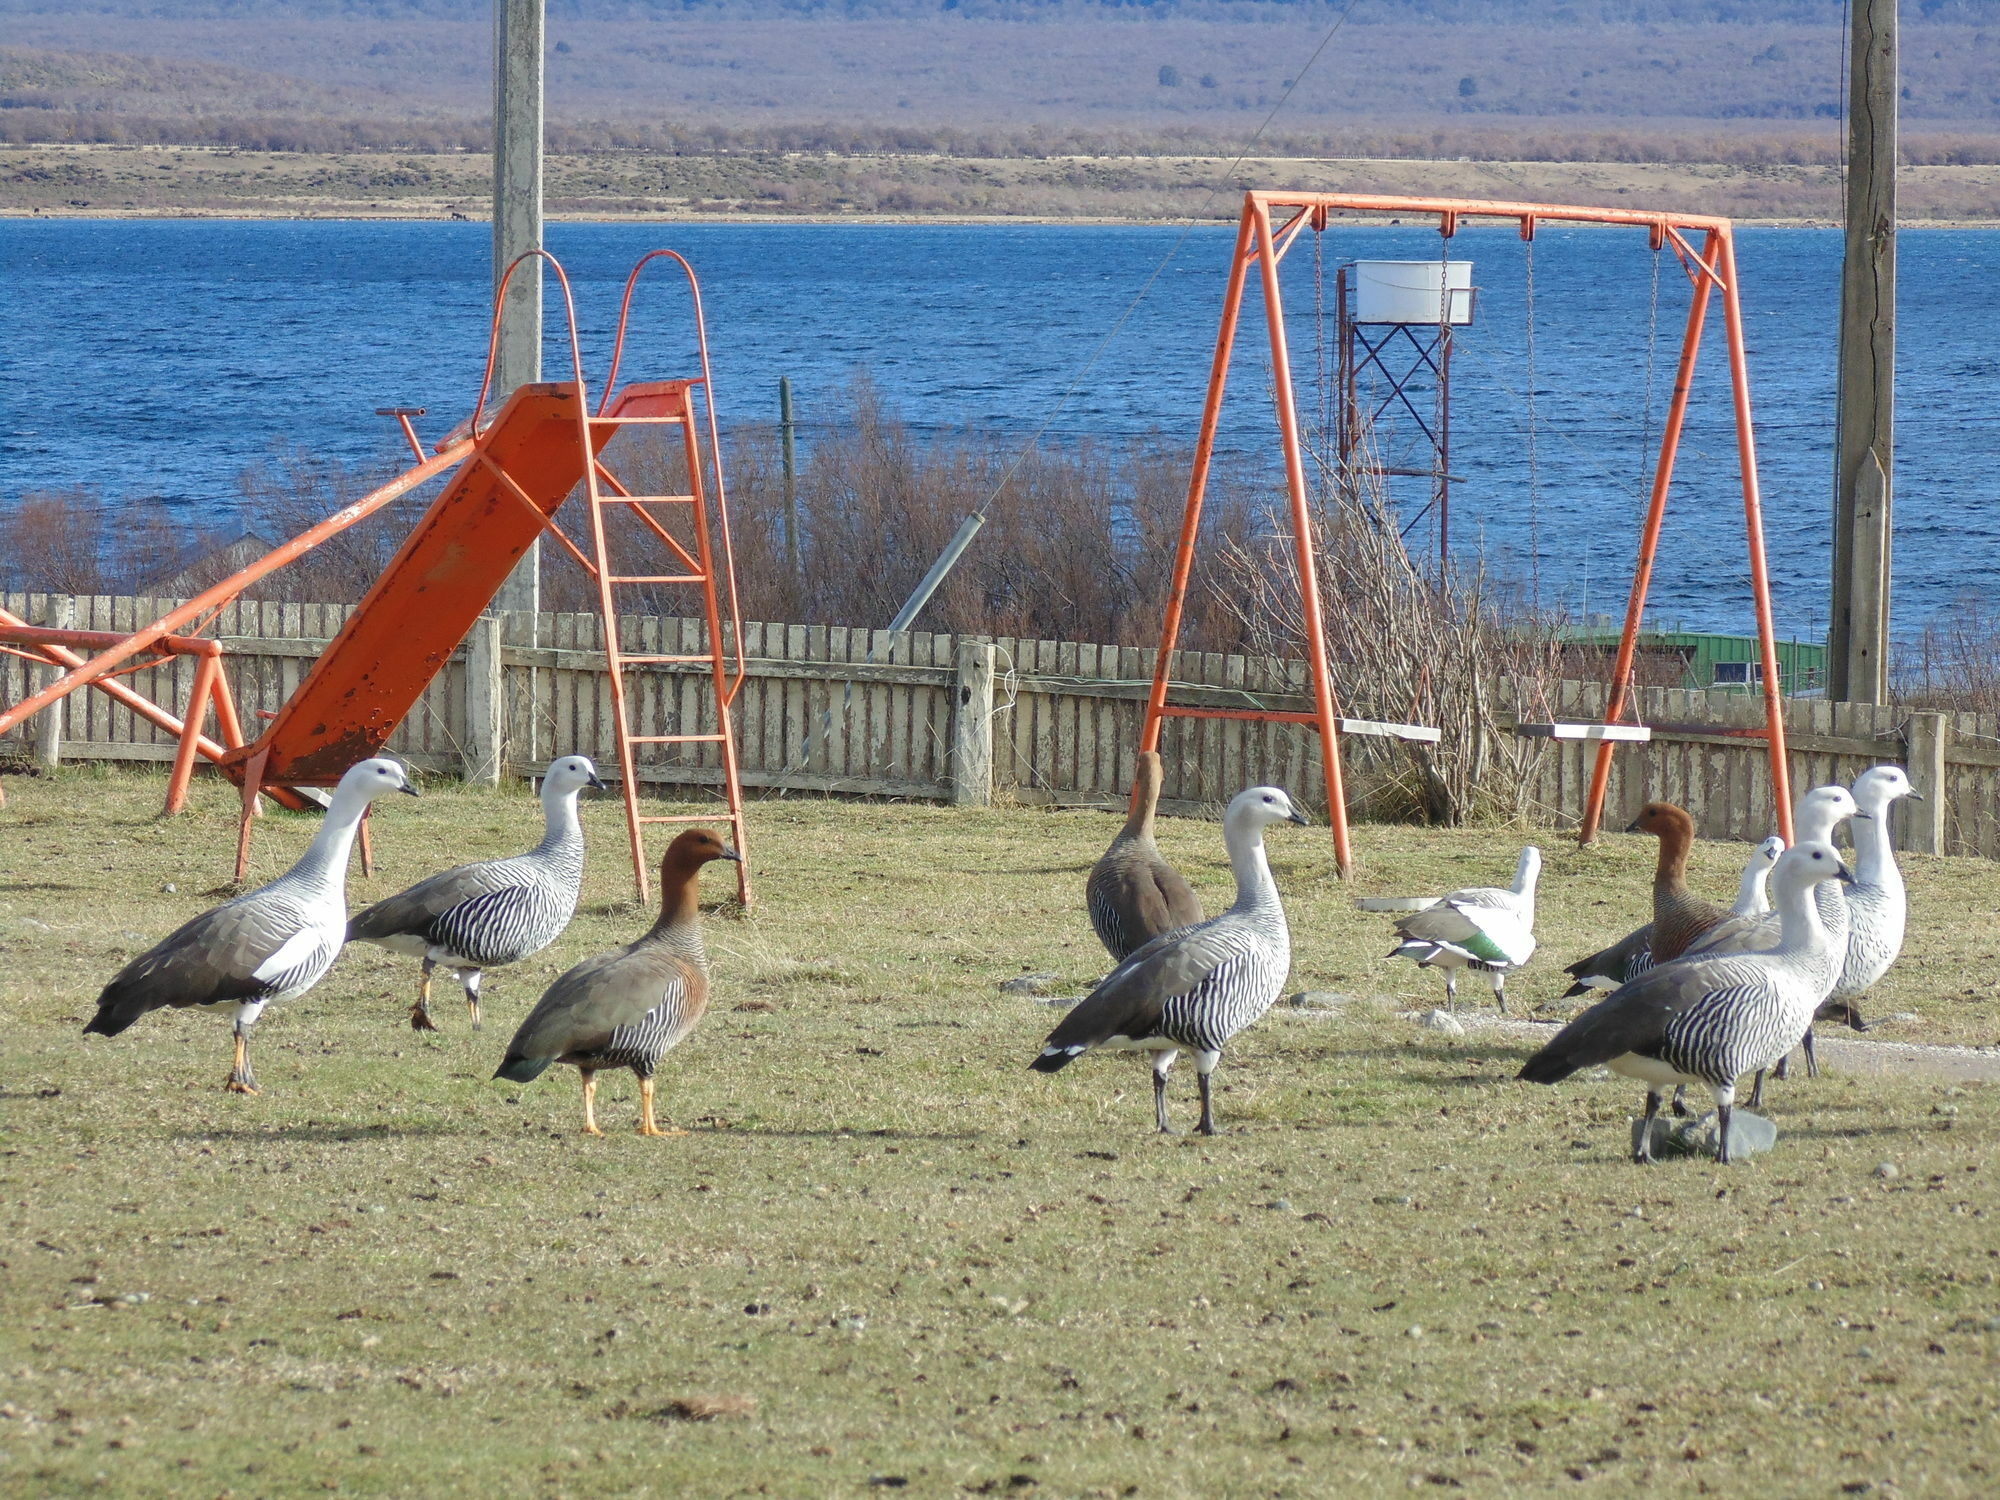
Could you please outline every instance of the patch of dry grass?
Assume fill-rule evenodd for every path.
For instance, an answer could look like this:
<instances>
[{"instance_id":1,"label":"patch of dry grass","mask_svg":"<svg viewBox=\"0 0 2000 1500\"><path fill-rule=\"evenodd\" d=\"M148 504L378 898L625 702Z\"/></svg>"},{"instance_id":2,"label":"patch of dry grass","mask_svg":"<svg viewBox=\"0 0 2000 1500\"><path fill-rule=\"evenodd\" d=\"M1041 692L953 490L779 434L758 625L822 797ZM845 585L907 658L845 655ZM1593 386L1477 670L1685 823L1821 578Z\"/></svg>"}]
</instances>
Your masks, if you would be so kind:
<instances>
[{"instance_id":1,"label":"patch of dry grass","mask_svg":"<svg viewBox=\"0 0 2000 1500\"><path fill-rule=\"evenodd\" d=\"M0 827L1 1200L0 1489L13 1493L377 1494L870 1493L1318 1494L1454 1486L1505 1494L1592 1481L1629 1491L1990 1493L2000 1454L1991 1370L2000 1342L1992 1162L2000 1090L1832 1077L1778 1090L1779 1149L1734 1167L1624 1162L1630 1085L1580 1080L1550 1091L1512 1082L1523 1049L1489 1039L1451 1042L1394 1017L1433 984L1383 964L1384 927L1327 874L1324 831L1272 837L1299 954L1293 984L1363 996L1333 1018L1274 1014L1233 1047L1220 1076L1221 1139L1154 1138L1142 1066L1092 1057L1049 1080L1024 1071L1054 1013L994 989L1022 969L1052 969L1079 988L1103 967L1079 905L1082 872L1113 830L1104 815L778 802L755 807L756 916L711 922L717 1005L663 1073L662 1100L687 1139L639 1140L630 1078L605 1080L606 1141L583 1140L569 1069L524 1088L487 1081L512 1026L555 972L635 931L612 802L586 809L595 848L583 912L553 952L489 983L487 1032L409 1033L410 966L366 949L258 1028L259 1099L223 1096L228 1025L217 1015L153 1015L116 1040L79 1036L97 988L121 959L207 904L228 869L229 799L205 784L189 819L157 822L158 780L83 771L10 784ZM1874 1007L1923 1017L1900 1034L1993 1040L1991 969L1963 914L1991 911L2000 871L1968 860L1918 861L1914 949ZM528 798L441 787L380 817L381 873L349 887L357 902L455 859L522 847L535 830ZM1525 1000L1556 995L1560 957L1623 929L1643 903L1648 850L1633 838L1580 854L1550 835L1543 956L1518 985ZM1362 828L1363 892L1420 892L1505 874L1515 835ZM1162 839L1213 906L1227 890L1214 825L1169 819ZM311 833L304 818L276 816L259 831L258 876L274 874ZM1699 877L1726 890L1739 849L1701 849Z\"/></svg>"}]
</instances>

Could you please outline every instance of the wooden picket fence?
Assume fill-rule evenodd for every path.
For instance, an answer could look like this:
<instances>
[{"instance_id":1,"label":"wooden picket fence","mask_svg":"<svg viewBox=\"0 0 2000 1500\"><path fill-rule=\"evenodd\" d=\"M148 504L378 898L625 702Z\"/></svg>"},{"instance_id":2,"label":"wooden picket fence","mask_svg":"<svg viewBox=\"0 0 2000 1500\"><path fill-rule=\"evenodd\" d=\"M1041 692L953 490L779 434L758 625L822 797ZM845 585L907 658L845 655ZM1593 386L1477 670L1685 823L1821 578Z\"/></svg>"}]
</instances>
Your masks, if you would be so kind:
<instances>
[{"instance_id":1,"label":"wooden picket fence","mask_svg":"<svg viewBox=\"0 0 2000 1500\"><path fill-rule=\"evenodd\" d=\"M746 625L748 672L735 721L745 785L762 790L983 803L1123 804L1155 653L1149 650L1052 641L775 624ZM582 752L615 770L609 688L596 615L546 614L480 622L393 737L390 748L423 769L480 776L531 773L555 755ZM1872 763L1903 762L1928 801L1898 814L1899 840L1907 848L2000 857L2000 723L1993 716L1799 700L1787 708L1794 787L1849 780ZM1761 703L1740 692L1644 689L1638 707L1654 741L1618 748L1606 824L1619 828L1652 796L1686 805L1706 837L1759 839L1772 828L1768 767L1763 743L1728 731L1761 725ZM1274 781L1315 802L1320 783L1318 736L1301 726L1216 720L1170 720L1163 740L1168 808L1212 811L1243 785ZM350 611L346 606L239 602L214 621L247 731L289 696ZM0 741L0 758L166 762L174 742L101 694L85 692ZM1175 665L1176 701L1201 706L1309 707L1302 664L1278 659L1182 652ZM635 696L638 734L713 730L712 696L701 668L669 665L648 669ZM132 630L172 608L173 600L8 594L0 602L25 619L86 629ZM1561 742L1537 750L1529 789L1532 815L1557 826L1580 819L1595 747ZM645 745L639 775L660 791L719 784L717 747ZM655 655L700 651L700 621L629 616L626 649ZM1359 791L1392 772L1403 750L1390 742L1345 741ZM185 699L193 669L186 658L133 674L133 686L169 704ZM1556 717L1591 722L1604 711L1601 683L1559 683L1551 704ZM0 655L0 702L19 701L49 670Z\"/></svg>"}]
</instances>

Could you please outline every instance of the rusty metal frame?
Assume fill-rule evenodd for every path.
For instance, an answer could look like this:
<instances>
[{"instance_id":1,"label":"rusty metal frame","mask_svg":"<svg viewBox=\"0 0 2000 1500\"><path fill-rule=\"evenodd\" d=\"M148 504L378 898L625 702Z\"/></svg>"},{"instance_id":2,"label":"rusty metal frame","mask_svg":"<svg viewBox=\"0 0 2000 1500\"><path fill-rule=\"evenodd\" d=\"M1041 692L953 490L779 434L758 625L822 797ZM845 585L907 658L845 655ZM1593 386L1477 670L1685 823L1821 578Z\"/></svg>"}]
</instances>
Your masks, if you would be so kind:
<instances>
[{"instance_id":1,"label":"rusty metal frame","mask_svg":"<svg viewBox=\"0 0 2000 1500\"><path fill-rule=\"evenodd\" d=\"M1332 213L1436 216L1441 235L1453 237L1466 219L1513 220L1528 241L1542 222L1645 228L1650 249L1670 245L1689 276L1693 292L1671 404L1661 440L1606 712L1606 722L1619 723L1628 710L1634 656L1710 302L1719 294L1723 309L1751 583L1764 676L1766 728L1776 825L1789 842L1793 834L1782 694L1770 593L1732 221L1722 217L1490 200L1252 190L1244 198L1224 298L1140 748L1157 751L1166 718L1211 716L1171 704L1172 673L1198 541L1202 511L1249 275L1258 272L1266 321L1278 432L1284 464L1314 703L1312 715L1231 710L1230 717L1269 722L1307 722L1319 732L1335 861L1344 878L1353 865L1340 752L1340 712L1332 683L1318 589L1297 402L1286 340L1279 263L1305 228L1323 232ZM1615 743L1599 742L1579 838L1589 844L1600 830Z\"/></svg>"}]
</instances>

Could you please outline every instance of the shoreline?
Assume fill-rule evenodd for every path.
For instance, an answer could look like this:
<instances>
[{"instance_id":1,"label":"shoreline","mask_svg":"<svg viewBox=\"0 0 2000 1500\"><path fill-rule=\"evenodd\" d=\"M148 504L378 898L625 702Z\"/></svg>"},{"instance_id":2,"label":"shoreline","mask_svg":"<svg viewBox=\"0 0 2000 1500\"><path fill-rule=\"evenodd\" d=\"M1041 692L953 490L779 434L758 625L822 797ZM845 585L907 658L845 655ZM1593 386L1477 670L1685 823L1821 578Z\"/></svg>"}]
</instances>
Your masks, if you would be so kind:
<instances>
[{"instance_id":1,"label":"shoreline","mask_svg":"<svg viewBox=\"0 0 2000 1500\"><path fill-rule=\"evenodd\" d=\"M851 155L783 151L681 156L636 152L548 156L545 173L545 216L558 223L1180 226L1235 223L1242 190L1259 184L1317 191L1554 203L1721 216L1746 227L1837 228L1843 211L1838 166L1526 161L1348 157L1074 156L950 157L924 153ZM42 219L489 222L491 158L479 152L257 152L231 148L50 143L0 146L0 219ZM2000 164L1904 168L1899 186L1903 228L1975 229L2000 225ZM1392 223L1394 217L1354 215L1346 223Z\"/></svg>"}]
</instances>

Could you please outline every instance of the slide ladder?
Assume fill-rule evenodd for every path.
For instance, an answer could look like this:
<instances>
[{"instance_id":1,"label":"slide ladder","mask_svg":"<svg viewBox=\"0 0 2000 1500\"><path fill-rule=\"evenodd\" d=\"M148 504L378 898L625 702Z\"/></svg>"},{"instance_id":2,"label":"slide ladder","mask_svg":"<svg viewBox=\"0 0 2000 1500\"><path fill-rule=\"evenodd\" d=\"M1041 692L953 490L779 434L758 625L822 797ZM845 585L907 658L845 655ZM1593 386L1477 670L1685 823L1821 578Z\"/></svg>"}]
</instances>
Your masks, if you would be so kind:
<instances>
[{"instance_id":1,"label":"slide ladder","mask_svg":"<svg viewBox=\"0 0 2000 1500\"><path fill-rule=\"evenodd\" d=\"M650 860L645 837L648 827L710 822L709 814L646 814L641 801L643 768L639 746L662 746L652 757L675 756L684 775L691 756L717 775L733 845L743 857L736 865L739 902L751 902L749 851L731 709L744 678L740 608L735 594L719 436L709 392L709 358L698 281L683 256L661 249L641 258L627 278L607 381L597 415L582 417L582 450L597 455L618 431L654 429L678 447L687 491L673 494L634 494L594 455L584 476L625 813L639 902L650 902ZM634 296L641 273L654 259L672 259L687 276L701 374L694 378L616 387ZM623 600L634 590L700 590L701 649L681 652L632 649L621 623ZM709 678L710 694L690 718L686 704L673 708L666 686L692 672ZM650 676L662 687L648 716L639 689ZM704 458L700 427L708 428L710 458ZM712 460L714 518L711 523L710 464ZM717 570L718 532L725 566Z\"/></svg>"}]
</instances>

